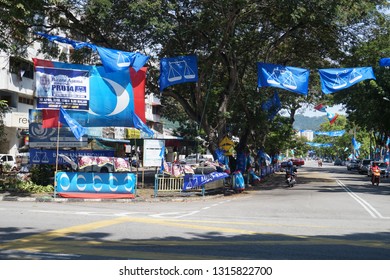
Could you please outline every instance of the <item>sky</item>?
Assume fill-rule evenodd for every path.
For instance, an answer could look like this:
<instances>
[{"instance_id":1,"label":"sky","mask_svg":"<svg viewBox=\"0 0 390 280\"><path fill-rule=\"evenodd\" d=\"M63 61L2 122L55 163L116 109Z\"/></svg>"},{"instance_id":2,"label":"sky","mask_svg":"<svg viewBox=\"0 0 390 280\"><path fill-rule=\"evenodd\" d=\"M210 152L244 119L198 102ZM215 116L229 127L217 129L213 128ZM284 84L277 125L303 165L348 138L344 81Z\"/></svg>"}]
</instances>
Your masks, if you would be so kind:
<instances>
[{"instance_id":1,"label":"sky","mask_svg":"<svg viewBox=\"0 0 390 280\"><path fill-rule=\"evenodd\" d=\"M311 117L315 117L326 116L326 113L322 112L319 111L314 109L314 106L306 106L296 112L298 113L296 114L301 114L305 116ZM340 115L346 115L346 111L345 110L341 104L330 107L326 107L327 112L334 114L336 113Z\"/></svg>"}]
</instances>

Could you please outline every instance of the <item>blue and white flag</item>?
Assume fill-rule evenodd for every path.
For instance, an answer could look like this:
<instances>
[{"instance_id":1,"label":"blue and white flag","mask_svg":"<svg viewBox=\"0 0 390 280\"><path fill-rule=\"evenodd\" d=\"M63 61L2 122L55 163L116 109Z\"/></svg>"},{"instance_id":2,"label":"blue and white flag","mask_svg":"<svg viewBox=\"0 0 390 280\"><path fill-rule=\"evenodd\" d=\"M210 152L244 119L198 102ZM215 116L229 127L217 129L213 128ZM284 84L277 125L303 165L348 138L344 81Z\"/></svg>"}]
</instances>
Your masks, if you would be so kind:
<instances>
[{"instance_id":1,"label":"blue and white flag","mask_svg":"<svg viewBox=\"0 0 390 280\"><path fill-rule=\"evenodd\" d=\"M361 143L359 143L353 136L352 141L352 142L354 149L358 151L360 149L361 145Z\"/></svg>"},{"instance_id":2,"label":"blue and white flag","mask_svg":"<svg viewBox=\"0 0 390 280\"><path fill-rule=\"evenodd\" d=\"M376 79L374 75L372 67L361 67L359 68L345 68L323 69L319 69L319 73L321 81L321 88L324 94L329 94L348 88L353 85L367 79Z\"/></svg>"},{"instance_id":3,"label":"blue and white flag","mask_svg":"<svg viewBox=\"0 0 390 280\"><path fill-rule=\"evenodd\" d=\"M52 42L59 42L72 45L76 50L86 47L98 52L101 60L106 72L111 72L125 70L129 69L129 67L133 67L137 71L142 68L147 61L148 61L149 57L138 52L128 52L100 47L96 45L86 42L75 41L71 39L59 36L52 35L40 32L36 32L36 34L46 38L47 39Z\"/></svg>"},{"instance_id":4,"label":"blue and white flag","mask_svg":"<svg viewBox=\"0 0 390 280\"><path fill-rule=\"evenodd\" d=\"M306 95L308 94L309 73L310 71L306 69L299 68L279 65L263 63L257 63L258 73L258 87L275 87L301 94Z\"/></svg>"},{"instance_id":5,"label":"blue and white flag","mask_svg":"<svg viewBox=\"0 0 390 280\"><path fill-rule=\"evenodd\" d=\"M161 148L161 150L159 155L161 159L161 163L160 172L162 173L164 171L164 167L165 151L165 146L164 144Z\"/></svg>"},{"instance_id":6,"label":"blue and white flag","mask_svg":"<svg viewBox=\"0 0 390 280\"><path fill-rule=\"evenodd\" d=\"M345 131L346 130L340 130L336 131L317 131L313 133L316 135L323 135L333 137L338 137L344 135Z\"/></svg>"},{"instance_id":7,"label":"blue and white flag","mask_svg":"<svg viewBox=\"0 0 390 280\"><path fill-rule=\"evenodd\" d=\"M306 142L306 144L311 146L314 147L326 147L324 148L328 147L332 147L334 145L331 143L320 143L310 142Z\"/></svg>"},{"instance_id":8,"label":"blue and white flag","mask_svg":"<svg viewBox=\"0 0 390 280\"><path fill-rule=\"evenodd\" d=\"M162 58L160 62L160 70L159 85L161 93L166 87L173 85L181 83L196 82L198 81L198 73L197 58L194 54L190 56L182 56L170 58Z\"/></svg>"},{"instance_id":9,"label":"blue and white flag","mask_svg":"<svg viewBox=\"0 0 390 280\"><path fill-rule=\"evenodd\" d=\"M379 65L383 67L390 66L390 58L381 58L379 62Z\"/></svg>"},{"instance_id":10,"label":"blue and white flag","mask_svg":"<svg viewBox=\"0 0 390 280\"><path fill-rule=\"evenodd\" d=\"M100 58L105 69L107 73L108 72L120 71L128 69L131 67L137 71L141 69L145 64L148 61L149 57L138 52L128 52L112 49L105 48L96 46L96 48L100 56Z\"/></svg>"},{"instance_id":11,"label":"blue and white flag","mask_svg":"<svg viewBox=\"0 0 390 280\"><path fill-rule=\"evenodd\" d=\"M77 121L71 118L65 110L61 107L60 106L59 120L61 123L66 124L68 125L77 140L80 140L85 133L86 133L86 129L80 125Z\"/></svg>"},{"instance_id":12,"label":"blue and white flag","mask_svg":"<svg viewBox=\"0 0 390 280\"><path fill-rule=\"evenodd\" d=\"M149 137L153 137L154 133L134 112L133 111L132 115L133 117L133 119L132 119L134 127L140 130L141 130L146 133Z\"/></svg>"}]
</instances>

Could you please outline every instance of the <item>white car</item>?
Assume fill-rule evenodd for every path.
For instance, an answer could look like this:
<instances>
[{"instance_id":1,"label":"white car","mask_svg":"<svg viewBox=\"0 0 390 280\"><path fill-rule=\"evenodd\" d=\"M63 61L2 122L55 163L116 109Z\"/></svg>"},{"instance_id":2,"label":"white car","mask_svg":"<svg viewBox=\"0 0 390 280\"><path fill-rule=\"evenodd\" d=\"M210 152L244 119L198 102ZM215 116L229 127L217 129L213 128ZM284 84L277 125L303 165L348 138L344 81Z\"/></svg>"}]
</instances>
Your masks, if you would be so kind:
<instances>
[{"instance_id":1,"label":"white car","mask_svg":"<svg viewBox=\"0 0 390 280\"><path fill-rule=\"evenodd\" d=\"M198 154L191 154L193 155L189 155L183 160L180 162L183 164L195 165L206 161L213 161L214 159L212 155L210 154L202 154L204 155Z\"/></svg>"}]
</instances>

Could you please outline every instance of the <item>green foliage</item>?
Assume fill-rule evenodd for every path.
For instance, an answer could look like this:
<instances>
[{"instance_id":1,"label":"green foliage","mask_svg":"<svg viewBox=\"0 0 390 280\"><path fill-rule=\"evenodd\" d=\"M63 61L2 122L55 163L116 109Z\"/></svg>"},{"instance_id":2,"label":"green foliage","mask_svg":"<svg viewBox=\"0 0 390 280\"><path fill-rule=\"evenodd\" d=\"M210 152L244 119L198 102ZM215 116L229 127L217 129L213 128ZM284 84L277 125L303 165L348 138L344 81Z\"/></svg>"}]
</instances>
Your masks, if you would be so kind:
<instances>
[{"instance_id":1,"label":"green foliage","mask_svg":"<svg viewBox=\"0 0 390 280\"><path fill-rule=\"evenodd\" d=\"M52 183L52 179L54 175L54 173L51 165L40 164L32 167L31 172L31 181L35 184L45 186L49 185Z\"/></svg>"},{"instance_id":2,"label":"green foliage","mask_svg":"<svg viewBox=\"0 0 390 280\"><path fill-rule=\"evenodd\" d=\"M17 41L21 47L35 38L28 32L45 27L45 32L54 32L59 29L67 36L76 40L87 41L103 46L128 51L140 50L151 56L148 73L148 90L158 93L158 60L163 57L193 54L198 56L199 80L197 84L181 84L164 90L163 97L164 113L168 119L180 122L182 127L180 131L194 137L199 134L209 142L211 150L228 133L240 138L239 148L264 146L266 151L283 149L285 145L278 141L279 148L275 144L274 140L292 141L295 112L306 102L316 103L322 97L318 77L312 77L309 97L279 90L283 108L290 112L290 118L280 123L280 118L268 122L266 113L261 110L261 103L271 97L274 91L262 88L257 91L256 62L262 61L311 69L360 62L376 62L381 50L388 48L388 28L385 18L377 12L378 5L389 5L387 0L301 0L297 1L285 0L246 0L186 1L160 0L153 1L141 0L92 0L88 1L66 0L44 0L14 1L4 0L0 2L1 49L22 51L23 47L16 48ZM74 53L72 59L79 62L98 62L91 52L82 50ZM367 98L361 98L368 103L375 89L384 94L389 92L378 80L377 87L371 85L361 91ZM383 37L379 46L369 45L366 50L354 51L364 42L369 43ZM366 128L354 113L354 100L349 107L352 120L361 127ZM58 51L51 50L48 43L42 50L56 58L61 56ZM358 55L367 55L373 53L370 59L360 61L356 59ZM385 130L386 123L375 129ZM373 122L375 113L368 117ZM347 97L342 103L350 103ZM364 40L368 33L373 35ZM327 102L334 102L330 96ZM199 128L193 130L194 123Z\"/></svg>"}]
</instances>

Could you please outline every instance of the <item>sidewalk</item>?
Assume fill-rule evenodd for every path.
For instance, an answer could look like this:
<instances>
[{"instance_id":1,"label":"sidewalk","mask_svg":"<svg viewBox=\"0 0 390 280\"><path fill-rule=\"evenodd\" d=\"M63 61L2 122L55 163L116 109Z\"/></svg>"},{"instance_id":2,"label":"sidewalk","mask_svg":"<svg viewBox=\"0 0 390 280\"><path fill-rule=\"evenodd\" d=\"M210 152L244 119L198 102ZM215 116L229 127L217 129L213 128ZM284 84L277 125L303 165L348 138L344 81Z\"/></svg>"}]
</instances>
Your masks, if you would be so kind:
<instances>
[{"instance_id":1,"label":"sidewalk","mask_svg":"<svg viewBox=\"0 0 390 280\"><path fill-rule=\"evenodd\" d=\"M144 181L144 185L142 188L140 182L136 192L136 197L133 199L91 199L54 197L53 193L38 193L34 194L30 193L14 193L6 192L0 193L0 201L9 201L32 202L56 202L60 203L67 202L113 202L124 203L147 202L159 202L163 201L168 202L176 202L191 201L221 198L228 195L244 195L254 191L267 190L279 187L280 185L280 174L285 174L276 172L272 175L267 177L257 184L247 186L243 193L236 194L229 192L226 193L222 190L207 193L203 196L200 191L184 192L159 193L157 197L154 197L154 186L151 184Z\"/></svg>"}]
</instances>

